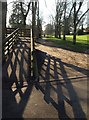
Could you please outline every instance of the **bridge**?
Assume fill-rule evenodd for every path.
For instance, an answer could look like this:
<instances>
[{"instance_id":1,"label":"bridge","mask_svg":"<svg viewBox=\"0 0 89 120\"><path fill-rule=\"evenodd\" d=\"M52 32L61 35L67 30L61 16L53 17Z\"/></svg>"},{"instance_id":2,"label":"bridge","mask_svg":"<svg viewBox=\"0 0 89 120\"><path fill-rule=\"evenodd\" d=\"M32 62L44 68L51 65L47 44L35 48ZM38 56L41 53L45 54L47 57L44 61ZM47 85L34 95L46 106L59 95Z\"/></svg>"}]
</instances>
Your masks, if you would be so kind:
<instances>
[{"instance_id":1,"label":"bridge","mask_svg":"<svg viewBox=\"0 0 89 120\"><path fill-rule=\"evenodd\" d=\"M3 74L2 78L3 80L2 84L3 88L3 106L3 116L10 117L12 117L7 114L9 113L10 115L12 110L13 111L11 107L11 103L14 107L14 111L15 115L16 115L19 109L17 109L22 106L23 107L25 107L25 105L21 105L23 101L26 105L26 102L28 98L35 80L37 77L35 73L36 69L35 54L33 50L33 44L32 39L33 41L31 34L31 30L25 29L26 35L23 30L18 28L16 30L8 28L7 29L7 36L4 41L3 44L3 68L2 72ZM19 101L15 101L13 99L11 94L10 94L11 92L14 96L15 98L15 94L19 93L22 97L20 102L19 105L18 104ZM24 90L25 86L27 90ZM19 115L22 113L18 113L17 115ZM19 98L16 99L19 100ZM18 105L18 108L16 106ZM24 38L23 36L24 33ZM15 103L13 102L17 102ZM17 103L17 105L15 104ZM19 117L21 117L20 115Z\"/></svg>"},{"instance_id":2,"label":"bridge","mask_svg":"<svg viewBox=\"0 0 89 120\"><path fill-rule=\"evenodd\" d=\"M60 119L73 119L71 118L77 119L75 118L82 119L86 119L88 118L87 109L88 111L87 104L87 99L88 101L87 92L87 80L88 76L87 74L89 70L79 67L81 66L76 65L74 60L72 64L67 56L68 61L64 61L65 55L66 57L68 52L68 54L73 57L72 53L71 51L67 51L60 48L54 47L54 44L42 39L40 40L33 36L34 26L33 24L32 28L33 29L11 28L7 28L5 33L5 39L3 39L2 44L2 98L2 117L3 119L7 119L12 118L10 119L23 118L21 119L28 118L48 118L46 119L51 118L49 119L55 118L59 120ZM80 61L80 57L76 59ZM34 24L35 22L32 23Z\"/></svg>"},{"instance_id":3,"label":"bridge","mask_svg":"<svg viewBox=\"0 0 89 120\"><path fill-rule=\"evenodd\" d=\"M2 81L2 96L3 114L3 118L45 118L56 118L58 119L65 118L69 119L74 117L75 118L86 118L87 110L85 103L84 101L84 103L80 102L80 98L85 100L87 99L87 93L86 91L83 95L80 88L87 85L87 73L88 71L84 69L78 67L61 61L61 59L55 57L43 51L44 50L37 49L37 46L42 45L41 41L33 41L35 42L33 45L32 30L27 30L29 34L25 34L24 31L18 28L15 30L11 30L11 34L9 29L7 29L7 37L6 37L4 42L3 43L3 69L2 74L3 72ZM79 95L80 93L80 97L78 95L77 97L76 88ZM88 90L85 86L84 91ZM64 67L64 65L66 67L66 71ZM81 108L81 103L82 103L82 107ZM45 41L42 42L45 43Z\"/></svg>"}]
</instances>

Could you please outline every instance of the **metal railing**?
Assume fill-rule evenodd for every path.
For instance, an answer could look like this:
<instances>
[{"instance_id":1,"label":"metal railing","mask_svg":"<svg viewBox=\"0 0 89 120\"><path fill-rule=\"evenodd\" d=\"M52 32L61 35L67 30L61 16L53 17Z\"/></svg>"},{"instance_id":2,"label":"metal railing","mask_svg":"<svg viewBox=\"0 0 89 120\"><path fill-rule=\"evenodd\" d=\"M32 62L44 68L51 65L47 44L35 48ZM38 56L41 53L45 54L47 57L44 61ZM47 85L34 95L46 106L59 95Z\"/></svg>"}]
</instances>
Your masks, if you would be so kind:
<instances>
[{"instance_id":1,"label":"metal railing","mask_svg":"<svg viewBox=\"0 0 89 120\"><path fill-rule=\"evenodd\" d=\"M3 61L6 60L7 56L11 54L9 53L11 53L13 49L12 49L14 45L15 47L15 45L18 40L19 35L20 31L19 33L20 29L18 28L15 30L9 35L5 38L2 45L3 45L3 50L2 48L3 52L2 50L3 55L2 59L3 57ZM37 61L36 54L35 45L34 47L35 43L34 45L35 40L34 42L32 35L32 30L30 30L31 34L30 32L31 44L31 76L35 83L36 82L37 82L39 78L38 70Z\"/></svg>"},{"instance_id":2,"label":"metal railing","mask_svg":"<svg viewBox=\"0 0 89 120\"><path fill-rule=\"evenodd\" d=\"M16 30L9 35L2 41L2 45L3 49L2 48L3 57L2 55L3 61L5 59L8 54L9 56L10 51L11 53L12 48L17 41L18 37L19 28L16 29Z\"/></svg>"},{"instance_id":3,"label":"metal railing","mask_svg":"<svg viewBox=\"0 0 89 120\"><path fill-rule=\"evenodd\" d=\"M31 36L30 33L30 29L25 29L19 28L19 32L18 33L20 37L30 37ZM13 31L17 29L15 28L6 28L6 36L7 36L13 32Z\"/></svg>"}]
</instances>

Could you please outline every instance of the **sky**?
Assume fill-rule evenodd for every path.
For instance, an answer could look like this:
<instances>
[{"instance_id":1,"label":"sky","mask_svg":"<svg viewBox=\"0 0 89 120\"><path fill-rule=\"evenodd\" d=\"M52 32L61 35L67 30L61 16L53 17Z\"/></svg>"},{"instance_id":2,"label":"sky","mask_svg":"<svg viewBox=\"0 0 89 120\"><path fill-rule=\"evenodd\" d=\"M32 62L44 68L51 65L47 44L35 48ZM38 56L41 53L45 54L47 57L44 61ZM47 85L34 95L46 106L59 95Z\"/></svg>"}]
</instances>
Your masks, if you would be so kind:
<instances>
[{"instance_id":1,"label":"sky","mask_svg":"<svg viewBox=\"0 0 89 120\"><path fill-rule=\"evenodd\" d=\"M55 12L56 8L55 7L55 1L57 0L39 0L39 6L40 16L43 20L43 26L42 26L44 30L45 27L44 26L48 23L50 23L51 15L54 17L55 17ZM10 3L14 0L7 0L8 7L7 8L8 12L7 10L7 27L9 24L8 20L9 21L10 14L11 16L12 8L12 3ZM87 7L87 4L85 4L84 6L83 4L82 10L83 12L86 11ZM30 24L30 18L29 17L31 13L30 12L27 18L27 24Z\"/></svg>"},{"instance_id":2,"label":"sky","mask_svg":"<svg viewBox=\"0 0 89 120\"><path fill-rule=\"evenodd\" d=\"M50 22L50 20L49 17L51 13L54 17L55 15L55 11L54 13L55 10L54 4L55 6L55 0L39 0L39 9L40 13L39 13L41 18L43 19L43 29L45 25ZM12 3L10 3L14 0L7 0L8 7L6 8L8 9L7 14L7 27L9 24L9 18L11 14L12 10ZM27 24L31 23L30 22L30 20L28 19L30 19L28 14L27 20ZM50 3L50 1L51 1L51 2ZM31 13L30 12L30 14L31 14Z\"/></svg>"}]
</instances>

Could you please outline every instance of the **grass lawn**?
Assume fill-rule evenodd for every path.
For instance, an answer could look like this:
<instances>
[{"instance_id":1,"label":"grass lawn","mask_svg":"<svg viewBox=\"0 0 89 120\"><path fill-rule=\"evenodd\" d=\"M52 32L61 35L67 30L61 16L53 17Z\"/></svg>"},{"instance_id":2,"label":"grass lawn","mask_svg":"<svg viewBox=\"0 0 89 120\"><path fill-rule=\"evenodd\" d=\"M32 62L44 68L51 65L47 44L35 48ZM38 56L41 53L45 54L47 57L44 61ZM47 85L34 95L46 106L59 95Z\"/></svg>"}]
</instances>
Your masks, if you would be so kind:
<instances>
[{"instance_id":1,"label":"grass lawn","mask_svg":"<svg viewBox=\"0 0 89 120\"><path fill-rule=\"evenodd\" d=\"M72 38L73 40L73 36L71 35L66 35L66 41L62 40L64 39L60 39L53 37L44 38L47 39L45 40L52 41L53 42L55 46L66 49L71 50L77 52L85 52L88 48L89 50L89 34L87 35L77 35L77 38L76 43L74 46L73 44L72 40L73 41Z\"/></svg>"}]
</instances>

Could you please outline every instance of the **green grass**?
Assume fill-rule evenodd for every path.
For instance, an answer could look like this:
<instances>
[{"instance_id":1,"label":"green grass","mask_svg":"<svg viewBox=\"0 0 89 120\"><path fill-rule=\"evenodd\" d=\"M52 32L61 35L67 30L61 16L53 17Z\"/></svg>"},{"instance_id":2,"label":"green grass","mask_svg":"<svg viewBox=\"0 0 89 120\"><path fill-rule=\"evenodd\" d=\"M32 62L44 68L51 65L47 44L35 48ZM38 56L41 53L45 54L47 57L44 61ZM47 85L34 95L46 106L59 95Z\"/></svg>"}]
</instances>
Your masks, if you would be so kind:
<instances>
[{"instance_id":1,"label":"green grass","mask_svg":"<svg viewBox=\"0 0 89 120\"><path fill-rule=\"evenodd\" d=\"M80 43L88 44L89 35L78 35L76 36L77 40L77 41L75 42ZM68 40L72 40L73 38L73 36L71 35L67 35L66 38Z\"/></svg>"},{"instance_id":2,"label":"green grass","mask_svg":"<svg viewBox=\"0 0 89 120\"><path fill-rule=\"evenodd\" d=\"M77 35L76 39L77 37L76 43L77 44L73 45L73 39L72 41L73 37L72 35L68 35L66 37L66 41L64 41L62 37L62 39L54 38L56 37L52 37L44 38L47 40L53 42L53 44L55 47L59 47L65 49L66 49L77 52L85 52L88 48L89 50L89 35Z\"/></svg>"}]
</instances>

